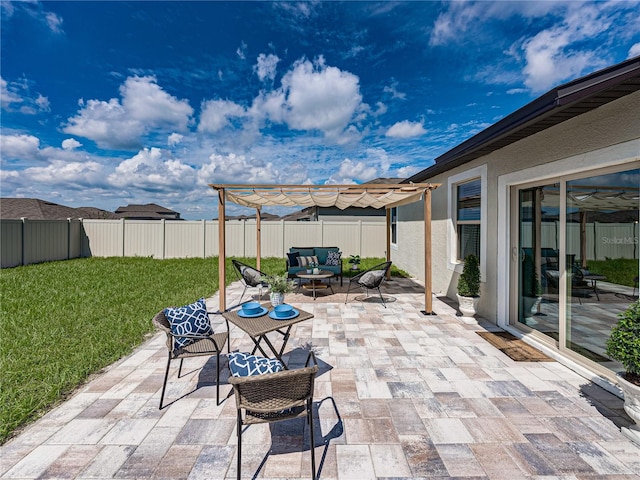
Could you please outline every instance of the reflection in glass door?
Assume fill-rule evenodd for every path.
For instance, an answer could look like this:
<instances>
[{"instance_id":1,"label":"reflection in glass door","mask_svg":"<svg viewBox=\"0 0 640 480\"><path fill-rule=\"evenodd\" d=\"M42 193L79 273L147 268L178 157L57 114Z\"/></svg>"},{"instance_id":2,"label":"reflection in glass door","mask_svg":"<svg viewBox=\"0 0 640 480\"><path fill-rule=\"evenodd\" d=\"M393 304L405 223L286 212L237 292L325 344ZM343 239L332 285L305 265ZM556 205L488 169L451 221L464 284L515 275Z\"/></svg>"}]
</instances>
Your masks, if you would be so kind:
<instances>
[{"instance_id":1,"label":"reflection in glass door","mask_svg":"<svg viewBox=\"0 0 640 480\"><path fill-rule=\"evenodd\" d=\"M566 348L575 352L595 362L618 369L605 355L605 343L620 312L624 311L637 296L638 270L638 221L640 170L636 169L575 180L567 182L566 224L567 280L566 309Z\"/></svg>"},{"instance_id":2,"label":"reflection in glass door","mask_svg":"<svg viewBox=\"0 0 640 480\"><path fill-rule=\"evenodd\" d=\"M553 339L560 350L577 354L575 358L592 362L612 371L620 370L621 366L606 356L606 342L619 314L638 298L639 248L640 168L582 178L575 178L517 190L517 247L518 251L517 274L512 296L519 326L535 330Z\"/></svg>"},{"instance_id":3,"label":"reflection in glass door","mask_svg":"<svg viewBox=\"0 0 640 480\"><path fill-rule=\"evenodd\" d=\"M557 340L559 329L559 303L558 299L560 278L559 271L559 239L558 235L559 213L559 184L550 184L519 191L519 245L518 284L518 321Z\"/></svg>"}]
</instances>

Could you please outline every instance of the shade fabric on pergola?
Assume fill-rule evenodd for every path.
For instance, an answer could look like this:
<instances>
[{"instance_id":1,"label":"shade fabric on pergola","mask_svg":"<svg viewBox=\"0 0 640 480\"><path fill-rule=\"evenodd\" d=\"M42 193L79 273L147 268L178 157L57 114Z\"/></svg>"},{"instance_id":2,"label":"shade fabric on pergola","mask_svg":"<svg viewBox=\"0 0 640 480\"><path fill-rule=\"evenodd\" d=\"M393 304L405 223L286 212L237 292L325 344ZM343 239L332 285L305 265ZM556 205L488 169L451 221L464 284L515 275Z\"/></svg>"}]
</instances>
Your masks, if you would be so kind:
<instances>
[{"instance_id":1,"label":"shade fabric on pergola","mask_svg":"<svg viewBox=\"0 0 640 480\"><path fill-rule=\"evenodd\" d=\"M385 208L387 212L387 260L390 260L390 209L422 200L424 204L425 290L425 314L432 314L431 284L431 190L437 188L440 184L381 184L371 183L358 185L258 185L236 184L209 184L218 194L219 248L219 289L220 311L226 311L226 290L225 286L226 268L225 208L227 201L256 209L257 240L256 245L257 268L260 269L260 210L265 206L296 207L335 207L343 210L351 207L362 208Z\"/></svg>"}]
</instances>

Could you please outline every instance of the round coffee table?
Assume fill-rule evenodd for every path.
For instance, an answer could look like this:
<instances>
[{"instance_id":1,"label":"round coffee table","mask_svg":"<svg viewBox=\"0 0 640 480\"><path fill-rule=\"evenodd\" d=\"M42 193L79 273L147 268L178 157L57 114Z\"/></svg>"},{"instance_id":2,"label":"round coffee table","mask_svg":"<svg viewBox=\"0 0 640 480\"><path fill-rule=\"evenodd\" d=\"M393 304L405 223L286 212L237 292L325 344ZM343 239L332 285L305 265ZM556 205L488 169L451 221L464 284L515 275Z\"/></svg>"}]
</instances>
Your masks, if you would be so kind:
<instances>
[{"instance_id":1,"label":"round coffee table","mask_svg":"<svg viewBox=\"0 0 640 480\"><path fill-rule=\"evenodd\" d=\"M320 270L317 274L311 273L307 273L303 271L296 273L296 277L298 277L298 289L295 291L298 292L301 285L305 289L310 289L312 290L314 301L316 298L316 290L330 288L332 295L334 291L329 283L324 283L323 280L329 280L335 275L332 271ZM309 280L309 283L302 284L302 279Z\"/></svg>"}]
</instances>

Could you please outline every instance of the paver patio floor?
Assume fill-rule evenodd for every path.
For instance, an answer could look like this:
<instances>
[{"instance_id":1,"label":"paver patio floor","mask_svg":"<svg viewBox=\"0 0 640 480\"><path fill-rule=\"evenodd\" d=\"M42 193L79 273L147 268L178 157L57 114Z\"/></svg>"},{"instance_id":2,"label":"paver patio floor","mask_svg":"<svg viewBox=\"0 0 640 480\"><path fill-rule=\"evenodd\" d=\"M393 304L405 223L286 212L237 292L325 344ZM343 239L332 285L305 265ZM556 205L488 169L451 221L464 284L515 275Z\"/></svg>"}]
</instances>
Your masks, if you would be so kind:
<instances>
[{"instance_id":1,"label":"paver patio floor","mask_svg":"<svg viewBox=\"0 0 640 480\"><path fill-rule=\"evenodd\" d=\"M435 298L433 316L422 316L424 295L419 284L401 278L386 284L385 293L394 299L386 309L378 302L351 298L348 304L292 297L288 301L315 314L315 318L295 326L285 357L292 368L304 362L309 347L314 350L320 364L314 399L316 429L315 448L319 479L403 479L416 478L517 479L521 478L568 479L640 479L640 450L619 431L632 423L622 410L623 401L556 362L514 362L475 333L493 327L488 323L463 321L449 305ZM0 479L72 479L230 479L236 477L235 401L232 395L217 407L215 399L215 359L197 358L186 360L182 378L177 379L177 362L173 364L165 398L172 403L160 412L158 406L166 359L165 339L157 333L134 352L85 385L75 395L0 448ZM310 478L310 449L304 419L248 427L243 435L243 478L289 479ZM231 329L231 350L250 351L252 343L242 331ZM228 292L230 302L239 296L242 287L235 283ZM221 393L225 398L230 390L224 365ZM212 310L217 309L217 296L207 300Z\"/></svg>"}]
</instances>

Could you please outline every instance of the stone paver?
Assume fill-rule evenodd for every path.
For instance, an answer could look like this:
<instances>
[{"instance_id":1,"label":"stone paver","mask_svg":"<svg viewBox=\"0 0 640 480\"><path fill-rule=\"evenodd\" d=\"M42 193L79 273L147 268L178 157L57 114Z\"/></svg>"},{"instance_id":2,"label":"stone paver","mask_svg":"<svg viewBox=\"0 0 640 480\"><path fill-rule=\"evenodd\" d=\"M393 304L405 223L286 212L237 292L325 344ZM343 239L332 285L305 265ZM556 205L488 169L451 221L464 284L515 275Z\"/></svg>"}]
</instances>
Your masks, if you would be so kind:
<instances>
[{"instance_id":1,"label":"stone paver","mask_svg":"<svg viewBox=\"0 0 640 480\"><path fill-rule=\"evenodd\" d=\"M374 298L364 302L361 294L344 305L339 294L315 302L303 296L293 296L290 302L315 314L314 319L295 326L285 357L292 369L303 364L310 347L321 363L315 391L315 454L320 478L337 480L437 478L482 479L640 479L640 449L620 433L620 427L631 425L620 399L556 362L533 363L514 362L475 334L494 325L462 318L445 302L434 299L435 316L423 316L421 285L408 279L388 282L385 295L390 301L386 309ZM164 338L157 334L128 357L115 364L63 403L0 448L0 479L231 479L236 477L237 448L235 402L223 367L220 406L215 402L215 359L197 358L186 360L182 378L177 379L177 365L173 365L166 395L169 405L160 412L158 405L166 358ZM310 478L310 448L306 423L297 420L270 425L254 425L243 430L242 478ZM252 344L242 331L231 329L231 350L250 351ZM241 292L237 283L228 290L230 304ZM212 311L217 308L217 297L208 300ZM225 324L216 316L213 323L221 327Z\"/></svg>"}]
</instances>

